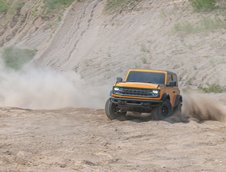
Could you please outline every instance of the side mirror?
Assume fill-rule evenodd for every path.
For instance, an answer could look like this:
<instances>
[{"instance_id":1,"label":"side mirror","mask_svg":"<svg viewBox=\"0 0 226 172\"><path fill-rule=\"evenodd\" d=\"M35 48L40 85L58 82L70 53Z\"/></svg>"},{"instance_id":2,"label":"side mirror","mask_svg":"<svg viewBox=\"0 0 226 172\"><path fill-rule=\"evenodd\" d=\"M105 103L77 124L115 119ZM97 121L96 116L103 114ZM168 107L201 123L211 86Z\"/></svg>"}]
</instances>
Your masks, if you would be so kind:
<instances>
[{"instance_id":1,"label":"side mirror","mask_svg":"<svg viewBox=\"0 0 226 172\"><path fill-rule=\"evenodd\" d=\"M123 79L121 77L117 77L116 82L116 83L121 82L123 82Z\"/></svg>"},{"instance_id":2,"label":"side mirror","mask_svg":"<svg viewBox=\"0 0 226 172\"><path fill-rule=\"evenodd\" d=\"M168 87L172 87L176 86L176 82L174 81L169 82L166 86Z\"/></svg>"}]
</instances>

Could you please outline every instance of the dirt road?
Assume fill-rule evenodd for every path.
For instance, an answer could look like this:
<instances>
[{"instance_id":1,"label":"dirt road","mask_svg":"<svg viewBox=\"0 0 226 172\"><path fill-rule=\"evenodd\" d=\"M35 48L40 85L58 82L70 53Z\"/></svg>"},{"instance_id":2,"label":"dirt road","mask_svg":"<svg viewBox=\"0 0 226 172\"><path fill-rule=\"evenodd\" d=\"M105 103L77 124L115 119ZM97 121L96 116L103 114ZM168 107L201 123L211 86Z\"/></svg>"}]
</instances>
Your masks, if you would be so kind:
<instances>
[{"instance_id":1,"label":"dirt road","mask_svg":"<svg viewBox=\"0 0 226 172\"><path fill-rule=\"evenodd\" d=\"M35 111L12 108L2 108L0 111L0 171L102 171L224 171L226 168L226 125L220 122L210 121L199 123L192 121L188 123L173 123L162 121L143 121L140 119L135 119L127 121L108 121L105 116L103 110L87 109L67 109L47 111Z\"/></svg>"}]
</instances>

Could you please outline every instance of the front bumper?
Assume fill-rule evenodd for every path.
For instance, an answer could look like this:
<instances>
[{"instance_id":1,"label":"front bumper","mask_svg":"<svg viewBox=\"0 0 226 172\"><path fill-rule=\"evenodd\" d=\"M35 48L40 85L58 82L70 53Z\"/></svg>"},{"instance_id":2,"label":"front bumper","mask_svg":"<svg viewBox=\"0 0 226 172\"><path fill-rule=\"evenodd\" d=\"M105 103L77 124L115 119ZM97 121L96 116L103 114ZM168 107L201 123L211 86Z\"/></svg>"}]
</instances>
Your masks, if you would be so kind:
<instances>
[{"instance_id":1,"label":"front bumper","mask_svg":"<svg viewBox=\"0 0 226 172\"><path fill-rule=\"evenodd\" d=\"M162 102L161 100L143 100L135 99L119 98L111 97L110 99L114 104L118 105L119 108L124 111L131 111L144 113L148 113L152 111L155 107L159 106Z\"/></svg>"}]
</instances>

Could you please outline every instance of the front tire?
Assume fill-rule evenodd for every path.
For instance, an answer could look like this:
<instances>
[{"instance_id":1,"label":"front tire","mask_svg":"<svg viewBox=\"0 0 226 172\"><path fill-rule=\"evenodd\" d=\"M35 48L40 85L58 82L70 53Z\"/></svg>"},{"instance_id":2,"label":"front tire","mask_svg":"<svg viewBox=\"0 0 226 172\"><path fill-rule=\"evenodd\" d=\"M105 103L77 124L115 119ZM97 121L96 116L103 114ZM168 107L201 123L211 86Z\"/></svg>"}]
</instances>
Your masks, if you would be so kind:
<instances>
[{"instance_id":1,"label":"front tire","mask_svg":"<svg viewBox=\"0 0 226 172\"><path fill-rule=\"evenodd\" d=\"M121 112L120 109L118 109L117 105L113 103L110 99L108 99L105 105L105 112L107 117L111 120L123 118L125 118L125 116L127 112Z\"/></svg>"},{"instance_id":2,"label":"front tire","mask_svg":"<svg viewBox=\"0 0 226 172\"><path fill-rule=\"evenodd\" d=\"M164 120L166 118L170 117L173 113L172 107L169 99L168 99L164 101L163 102L159 107L158 107L153 110L152 115L153 120Z\"/></svg>"}]
</instances>

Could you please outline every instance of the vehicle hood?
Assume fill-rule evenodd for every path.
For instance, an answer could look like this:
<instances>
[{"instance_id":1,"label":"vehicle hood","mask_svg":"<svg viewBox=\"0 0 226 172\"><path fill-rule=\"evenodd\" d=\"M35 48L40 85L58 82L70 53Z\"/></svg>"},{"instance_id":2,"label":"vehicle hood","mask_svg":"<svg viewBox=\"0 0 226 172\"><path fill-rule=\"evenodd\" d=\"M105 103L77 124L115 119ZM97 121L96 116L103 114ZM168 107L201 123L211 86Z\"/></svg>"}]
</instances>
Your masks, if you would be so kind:
<instances>
[{"instance_id":1,"label":"vehicle hood","mask_svg":"<svg viewBox=\"0 0 226 172\"><path fill-rule=\"evenodd\" d=\"M148 89L157 89L161 86L157 84L148 83L134 82L119 82L121 83L116 83L115 86L122 87L139 88Z\"/></svg>"}]
</instances>

